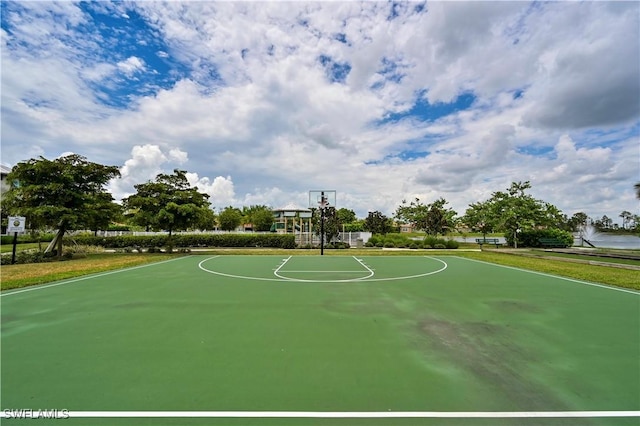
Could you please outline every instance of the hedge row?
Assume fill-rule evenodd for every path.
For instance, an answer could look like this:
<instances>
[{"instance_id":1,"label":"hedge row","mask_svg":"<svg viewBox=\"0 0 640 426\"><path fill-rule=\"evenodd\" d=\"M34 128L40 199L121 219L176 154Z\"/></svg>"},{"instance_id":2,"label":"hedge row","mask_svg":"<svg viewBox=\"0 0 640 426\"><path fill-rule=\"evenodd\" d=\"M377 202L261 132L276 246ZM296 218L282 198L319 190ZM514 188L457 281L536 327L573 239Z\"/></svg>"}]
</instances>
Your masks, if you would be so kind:
<instances>
[{"instance_id":1,"label":"hedge row","mask_svg":"<svg viewBox=\"0 0 640 426\"><path fill-rule=\"evenodd\" d=\"M542 238L551 238L556 239L564 243L565 246L569 247L573 245L574 240L573 236L570 232L558 229L539 229L535 230L528 230L518 233L518 247L542 247L539 240ZM505 234L505 238L509 246L514 246L513 235L509 235Z\"/></svg>"},{"instance_id":2,"label":"hedge row","mask_svg":"<svg viewBox=\"0 0 640 426\"><path fill-rule=\"evenodd\" d=\"M88 235L80 235L72 237L76 244L100 246L105 248L114 249L131 247L150 248L171 246L172 247L259 247L282 248L288 249L296 247L294 235L272 234L179 234L172 236L170 241L167 235L139 236L128 235L107 237ZM65 237L65 243L69 244L71 240Z\"/></svg>"},{"instance_id":3,"label":"hedge row","mask_svg":"<svg viewBox=\"0 0 640 426\"><path fill-rule=\"evenodd\" d=\"M16 253L15 262L17 264L22 264L39 263L55 261L60 260L51 254L47 254L46 256L44 252L36 251L23 251ZM11 264L12 254L5 253L0 256L0 263L2 266ZM72 258L72 253L66 253L62 260L67 260Z\"/></svg>"},{"instance_id":4,"label":"hedge row","mask_svg":"<svg viewBox=\"0 0 640 426\"><path fill-rule=\"evenodd\" d=\"M18 244L25 243L49 242L53 240L55 234L47 233L39 234L29 234L19 235L17 241ZM0 238L0 243L3 245L8 245L13 244L14 235L6 235L1 237Z\"/></svg>"},{"instance_id":5,"label":"hedge row","mask_svg":"<svg viewBox=\"0 0 640 426\"><path fill-rule=\"evenodd\" d=\"M454 240L447 240L431 236L427 236L422 240L414 240L409 238L405 235L399 234L387 234L385 235L375 235L370 238L366 244L367 247L403 248L422 249L456 249L459 247L459 243Z\"/></svg>"}]
</instances>

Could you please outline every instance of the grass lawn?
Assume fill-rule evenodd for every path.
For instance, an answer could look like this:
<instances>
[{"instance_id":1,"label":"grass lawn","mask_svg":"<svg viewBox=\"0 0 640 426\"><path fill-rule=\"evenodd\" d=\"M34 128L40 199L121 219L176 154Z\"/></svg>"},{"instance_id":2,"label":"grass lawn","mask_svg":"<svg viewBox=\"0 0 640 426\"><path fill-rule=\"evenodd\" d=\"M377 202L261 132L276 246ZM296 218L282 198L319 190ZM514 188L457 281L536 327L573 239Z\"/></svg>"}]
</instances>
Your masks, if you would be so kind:
<instances>
[{"instance_id":1,"label":"grass lawn","mask_svg":"<svg viewBox=\"0 0 640 426\"><path fill-rule=\"evenodd\" d=\"M91 274L155 262L177 256L165 254L126 254L104 253L102 254L92 254L85 257L66 261L58 261L30 264L3 265L0 271L0 281L1 289L4 290L46 283Z\"/></svg>"}]
</instances>

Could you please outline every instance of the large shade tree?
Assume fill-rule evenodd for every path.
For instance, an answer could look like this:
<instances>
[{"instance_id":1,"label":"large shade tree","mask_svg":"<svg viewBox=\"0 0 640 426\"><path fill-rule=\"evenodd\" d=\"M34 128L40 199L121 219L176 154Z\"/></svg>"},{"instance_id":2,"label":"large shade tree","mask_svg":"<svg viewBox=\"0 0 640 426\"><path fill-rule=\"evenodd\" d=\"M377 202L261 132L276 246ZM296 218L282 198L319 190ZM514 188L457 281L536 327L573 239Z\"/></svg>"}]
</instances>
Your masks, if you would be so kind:
<instances>
[{"instance_id":1,"label":"large shade tree","mask_svg":"<svg viewBox=\"0 0 640 426\"><path fill-rule=\"evenodd\" d=\"M212 220L213 216L209 207L208 194L198 192L198 187L191 187L186 177L186 171L176 169L173 174L157 174L155 181L134 185L137 193L122 200L126 215L130 217L132 222L149 230L160 231L168 231L170 238L173 232L203 226L206 220Z\"/></svg>"},{"instance_id":2,"label":"large shade tree","mask_svg":"<svg viewBox=\"0 0 640 426\"><path fill-rule=\"evenodd\" d=\"M488 201L471 203L465 212L465 215L461 218L461 222L474 232L481 232L484 238L488 232L489 233L493 232L497 224L497 220L492 215L492 204Z\"/></svg>"},{"instance_id":3,"label":"large shade tree","mask_svg":"<svg viewBox=\"0 0 640 426\"><path fill-rule=\"evenodd\" d=\"M243 219L243 215L241 210L237 208L232 206L228 206L222 210L218 216L218 222L221 230L226 231L231 231L235 230L238 226L242 224Z\"/></svg>"},{"instance_id":4,"label":"large shade tree","mask_svg":"<svg viewBox=\"0 0 640 426\"><path fill-rule=\"evenodd\" d=\"M399 222L411 224L415 229L424 231L429 235L444 235L456 227L456 212L450 208L446 207L447 202L443 197L431 203L423 204L418 197L414 200L409 203L403 201L401 206L396 209L395 217Z\"/></svg>"},{"instance_id":5,"label":"large shade tree","mask_svg":"<svg viewBox=\"0 0 640 426\"><path fill-rule=\"evenodd\" d=\"M243 207L242 214L244 217L245 224L251 224L253 231L262 232L269 231L273 225L274 219L274 214L272 209L265 205L252 205L249 207Z\"/></svg>"},{"instance_id":6,"label":"large shade tree","mask_svg":"<svg viewBox=\"0 0 640 426\"><path fill-rule=\"evenodd\" d=\"M113 202L113 198L104 188L111 179L121 176L116 166L107 166L88 161L84 156L73 154L51 160L41 157L18 163L7 176L7 182L10 188L3 198L2 206L9 214L25 216L31 229L50 228L59 230L46 251L57 249L58 256L62 256L62 243L65 232L71 230L105 228L120 212L119 206Z\"/></svg>"},{"instance_id":7,"label":"large shade tree","mask_svg":"<svg viewBox=\"0 0 640 426\"><path fill-rule=\"evenodd\" d=\"M341 224L342 225L346 225L354 222L358 219L354 211L350 209L345 208L341 208L336 211L337 220L338 219Z\"/></svg>"},{"instance_id":8,"label":"large shade tree","mask_svg":"<svg viewBox=\"0 0 640 426\"><path fill-rule=\"evenodd\" d=\"M379 211L374 211L372 212L368 212L368 215L364 223L364 229L373 233L380 234L386 234L391 232L393 228L392 220L385 215Z\"/></svg>"},{"instance_id":9,"label":"large shade tree","mask_svg":"<svg viewBox=\"0 0 640 426\"><path fill-rule=\"evenodd\" d=\"M522 231L528 231L538 228L562 229L566 226L567 219L557 207L544 201L536 199L525 191L531 188L530 181L524 182L512 182L511 186L505 191L494 192L488 202L491 220L496 230L504 232L509 239L513 237L513 243L517 248L518 240L518 233Z\"/></svg>"}]
</instances>

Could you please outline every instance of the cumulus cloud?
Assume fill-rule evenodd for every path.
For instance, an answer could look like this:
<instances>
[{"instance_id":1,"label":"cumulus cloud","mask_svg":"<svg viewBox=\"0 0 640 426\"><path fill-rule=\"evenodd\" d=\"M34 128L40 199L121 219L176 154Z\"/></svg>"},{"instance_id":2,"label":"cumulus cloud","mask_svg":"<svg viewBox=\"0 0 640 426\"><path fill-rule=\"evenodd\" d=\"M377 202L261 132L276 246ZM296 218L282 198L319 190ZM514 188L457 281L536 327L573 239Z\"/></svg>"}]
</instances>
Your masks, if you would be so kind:
<instances>
[{"instance_id":1,"label":"cumulus cloud","mask_svg":"<svg viewBox=\"0 0 640 426\"><path fill-rule=\"evenodd\" d=\"M2 161L14 163L36 153L53 157L63 150L81 153L91 160L121 166L122 178L111 183L116 199L131 193L134 186L176 167L189 171L190 182L210 195L213 206L263 204L275 207L290 203L305 204L305 193L312 188L338 189L340 205L354 209L362 216L374 209L390 215L401 200L416 196L428 201L443 196L461 213L468 204L508 187L511 181L531 180L538 195L569 211L589 194L594 216L610 208L632 210L638 205L625 192L637 179L637 129L640 113L640 48L638 39L640 6L633 2L459 2L401 3L371 2L267 3L221 2L116 3L21 2L3 4L2 43ZM462 93L473 97L473 104L462 110L456 103ZM112 25L105 32L104 15Z\"/></svg>"},{"instance_id":2,"label":"cumulus cloud","mask_svg":"<svg viewBox=\"0 0 640 426\"><path fill-rule=\"evenodd\" d=\"M130 77L136 72L141 71L145 69L145 65L144 61L137 57L131 56L125 60L117 63L117 68L126 75Z\"/></svg>"},{"instance_id":3,"label":"cumulus cloud","mask_svg":"<svg viewBox=\"0 0 640 426\"><path fill-rule=\"evenodd\" d=\"M523 117L527 124L564 129L612 125L637 120L640 110L640 40L636 37L629 37L625 34L638 33L639 17L637 13L630 13L624 17L607 15L585 22L581 35L569 44L557 45L544 52L540 77L527 94L533 101L528 112ZM618 31L605 31L612 23L615 16L615 26L620 26Z\"/></svg>"},{"instance_id":4,"label":"cumulus cloud","mask_svg":"<svg viewBox=\"0 0 640 426\"><path fill-rule=\"evenodd\" d=\"M134 185L153 181L158 174L163 173L171 173L171 170L167 171L165 165L180 165L188 158L187 153L183 152L178 149L172 149L165 153L160 146L153 144L148 144L144 145L137 145L133 147L130 153L130 158L126 160L120 170L121 178L111 180L109 187L115 199L119 200L135 193Z\"/></svg>"},{"instance_id":5,"label":"cumulus cloud","mask_svg":"<svg viewBox=\"0 0 640 426\"><path fill-rule=\"evenodd\" d=\"M235 198L235 194L234 185L231 176L224 177L222 176L218 176L211 180L207 177L199 177L197 173L187 173L187 178L191 187L197 187L200 192L208 194L210 196L209 201L214 208L224 208L224 207L237 205L237 201Z\"/></svg>"}]
</instances>

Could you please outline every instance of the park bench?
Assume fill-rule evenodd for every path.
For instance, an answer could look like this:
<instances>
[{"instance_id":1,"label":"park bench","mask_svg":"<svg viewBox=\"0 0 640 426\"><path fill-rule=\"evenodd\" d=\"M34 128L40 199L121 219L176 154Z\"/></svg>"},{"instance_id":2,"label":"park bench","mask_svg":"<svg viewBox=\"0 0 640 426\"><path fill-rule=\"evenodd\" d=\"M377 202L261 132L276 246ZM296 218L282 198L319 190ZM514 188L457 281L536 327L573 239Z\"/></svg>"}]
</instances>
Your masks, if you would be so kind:
<instances>
[{"instance_id":1,"label":"park bench","mask_svg":"<svg viewBox=\"0 0 640 426\"><path fill-rule=\"evenodd\" d=\"M481 249L483 244L492 244L496 246L496 248L497 248L503 244L496 238L476 238L476 243L480 245Z\"/></svg>"},{"instance_id":2,"label":"park bench","mask_svg":"<svg viewBox=\"0 0 640 426\"><path fill-rule=\"evenodd\" d=\"M548 247L552 248L554 247L559 248L563 248L568 247L566 243L558 239L554 238L539 238L539 242L542 247Z\"/></svg>"}]
</instances>

